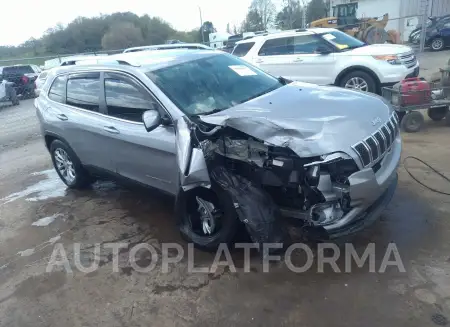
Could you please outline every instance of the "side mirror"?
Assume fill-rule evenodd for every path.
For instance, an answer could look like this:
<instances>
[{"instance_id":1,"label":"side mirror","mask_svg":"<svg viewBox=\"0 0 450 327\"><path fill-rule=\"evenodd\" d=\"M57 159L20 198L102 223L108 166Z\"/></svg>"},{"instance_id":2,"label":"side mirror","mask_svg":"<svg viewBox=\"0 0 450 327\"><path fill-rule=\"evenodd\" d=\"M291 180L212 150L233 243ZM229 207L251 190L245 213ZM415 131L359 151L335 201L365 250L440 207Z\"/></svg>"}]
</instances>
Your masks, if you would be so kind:
<instances>
[{"instance_id":1,"label":"side mirror","mask_svg":"<svg viewBox=\"0 0 450 327\"><path fill-rule=\"evenodd\" d=\"M154 109L150 110L148 110L144 112L142 116L144 125L148 133L149 132L153 130L161 124L161 118L158 110Z\"/></svg>"},{"instance_id":2,"label":"side mirror","mask_svg":"<svg viewBox=\"0 0 450 327\"><path fill-rule=\"evenodd\" d=\"M332 53L332 49L331 51L328 47L321 45L317 47L316 52L316 53L320 54L325 55Z\"/></svg>"}]
</instances>

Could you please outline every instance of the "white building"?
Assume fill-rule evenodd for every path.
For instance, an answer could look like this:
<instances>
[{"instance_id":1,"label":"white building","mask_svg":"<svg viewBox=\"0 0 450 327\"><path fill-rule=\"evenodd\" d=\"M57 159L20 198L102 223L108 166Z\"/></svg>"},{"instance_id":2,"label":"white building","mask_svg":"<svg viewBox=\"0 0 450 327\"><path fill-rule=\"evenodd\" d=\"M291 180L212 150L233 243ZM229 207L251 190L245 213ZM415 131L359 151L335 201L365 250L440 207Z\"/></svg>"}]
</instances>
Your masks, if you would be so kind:
<instances>
[{"instance_id":1,"label":"white building","mask_svg":"<svg viewBox=\"0 0 450 327\"><path fill-rule=\"evenodd\" d=\"M428 16L441 16L446 14L450 14L450 0L331 0L331 9L330 16L332 16L332 8L339 4L358 2L357 18L368 17L377 17L381 18L384 14L389 13L389 21L385 30L395 30L399 32L402 40L406 42L411 31L415 29L417 25L421 23L421 16L428 1Z\"/></svg>"}]
</instances>

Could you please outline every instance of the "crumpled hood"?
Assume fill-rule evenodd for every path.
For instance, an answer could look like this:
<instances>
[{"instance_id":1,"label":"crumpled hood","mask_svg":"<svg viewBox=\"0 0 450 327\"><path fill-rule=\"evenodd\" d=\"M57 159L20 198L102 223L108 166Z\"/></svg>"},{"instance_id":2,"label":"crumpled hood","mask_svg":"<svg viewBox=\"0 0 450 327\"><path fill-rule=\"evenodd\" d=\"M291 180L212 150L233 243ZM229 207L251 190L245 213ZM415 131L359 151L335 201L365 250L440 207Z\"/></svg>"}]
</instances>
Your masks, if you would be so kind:
<instances>
[{"instance_id":1,"label":"crumpled hood","mask_svg":"<svg viewBox=\"0 0 450 327\"><path fill-rule=\"evenodd\" d=\"M333 152L344 152L355 157L351 146L365 138L371 134L387 121L392 113L391 107L379 96L335 87L325 87L305 83L295 82L257 98L218 113L200 117L204 122L216 125L228 126L276 146L285 146L290 148L301 157L317 156Z\"/></svg>"}]
</instances>

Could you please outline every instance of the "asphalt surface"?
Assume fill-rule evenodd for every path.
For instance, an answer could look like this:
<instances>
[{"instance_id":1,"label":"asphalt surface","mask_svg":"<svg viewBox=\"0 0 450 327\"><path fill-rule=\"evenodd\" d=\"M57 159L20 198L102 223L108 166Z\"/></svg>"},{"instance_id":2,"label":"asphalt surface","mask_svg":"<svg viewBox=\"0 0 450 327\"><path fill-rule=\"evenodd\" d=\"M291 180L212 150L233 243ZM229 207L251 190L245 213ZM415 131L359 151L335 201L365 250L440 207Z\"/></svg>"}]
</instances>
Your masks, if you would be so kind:
<instances>
[{"instance_id":1,"label":"asphalt surface","mask_svg":"<svg viewBox=\"0 0 450 327\"><path fill-rule=\"evenodd\" d=\"M345 272L344 257L337 262L342 272L338 273L326 267L325 272L318 272L316 261L311 269L303 273L293 273L282 263L271 264L269 273L265 273L259 255L252 255L249 272L244 272L242 251L232 252L237 272L220 267L213 273L188 272L188 260L183 257L179 263L171 265L168 272L163 272L160 263L150 273L138 272L127 261L128 250L120 251L118 271L114 272L111 252L101 250L98 258L99 268L88 273L75 270L74 243L80 244L81 254L79 259L86 267L96 259L93 245L114 242L133 244L146 242L162 253L162 243L177 242L187 251L187 245L179 236L173 220L172 199L138 188L121 186L107 181L96 183L93 188L83 191L68 191L52 169L50 158L39 133L32 100L25 100L19 107L0 108L0 326L221 326L433 326L445 324L450 316L450 197L432 193L412 181L402 165L399 170L399 186L391 204L376 224L350 241L360 254L373 242L376 250L375 272L370 272L368 265ZM444 122L427 121L424 130L416 134L403 134L404 156L413 155L420 157L450 176L450 154L449 129ZM63 245L73 272L68 274L63 266L56 268L51 272L45 272L56 243ZM411 171L425 182L445 191L450 192L450 185L434 176L429 169L416 163L410 163ZM390 243L395 243L406 272L400 272L394 265L380 272L384 254ZM194 250L195 267L210 267L215 255ZM147 254L139 256L139 265L145 266L151 261ZM293 255L294 264L302 263L302 257ZM346 246L338 242L342 253Z\"/></svg>"}]
</instances>

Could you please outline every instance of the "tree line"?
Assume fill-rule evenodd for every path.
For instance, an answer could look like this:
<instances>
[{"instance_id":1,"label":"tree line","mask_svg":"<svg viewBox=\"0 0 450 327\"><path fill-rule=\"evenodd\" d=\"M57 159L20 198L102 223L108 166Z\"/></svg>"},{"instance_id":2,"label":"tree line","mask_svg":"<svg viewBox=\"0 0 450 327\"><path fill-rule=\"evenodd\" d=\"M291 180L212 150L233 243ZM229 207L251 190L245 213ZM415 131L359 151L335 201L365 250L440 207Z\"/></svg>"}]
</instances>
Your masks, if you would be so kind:
<instances>
[{"instance_id":1,"label":"tree line","mask_svg":"<svg viewBox=\"0 0 450 327\"><path fill-rule=\"evenodd\" d=\"M31 38L19 46L0 46L0 59L27 58L51 55L61 55L122 49L135 46L157 44L161 44L172 39L187 42L209 42L209 34L216 31L212 21L204 22L202 27L188 32L178 31L172 27L169 23L158 17L151 17L147 15L139 16L130 12L124 12L90 18L84 17L77 18L65 26L59 24L47 30L41 38ZM276 11L274 3L270 0L253 0L249 8L245 19L240 26L227 26L227 32L234 34L245 32L260 31L274 26L281 29L287 29L300 28L304 26L304 18L309 22L329 15L329 0L283 0L283 5L280 11Z\"/></svg>"},{"instance_id":2,"label":"tree line","mask_svg":"<svg viewBox=\"0 0 450 327\"><path fill-rule=\"evenodd\" d=\"M330 0L283 0L281 10L277 12L274 4L272 0L253 0L250 6L245 19L241 24L240 28L234 27L234 32L238 31L243 32L253 32L265 30L273 26L279 29L295 29L304 27L308 23L324 17L328 17L330 10Z\"/></svg>"}]
</instances>

